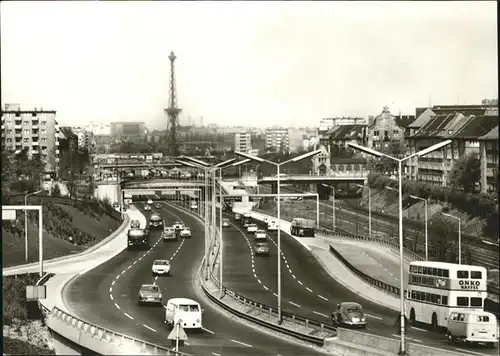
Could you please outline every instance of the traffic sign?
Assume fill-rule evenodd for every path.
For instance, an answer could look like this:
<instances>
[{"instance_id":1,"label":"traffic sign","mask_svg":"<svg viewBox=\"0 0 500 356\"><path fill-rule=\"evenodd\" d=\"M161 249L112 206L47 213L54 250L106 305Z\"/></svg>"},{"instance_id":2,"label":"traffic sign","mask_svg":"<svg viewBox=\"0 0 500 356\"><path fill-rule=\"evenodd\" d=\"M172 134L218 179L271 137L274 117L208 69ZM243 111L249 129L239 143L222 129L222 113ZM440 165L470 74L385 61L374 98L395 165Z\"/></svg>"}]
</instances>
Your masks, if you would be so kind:
<instances>
[{"instance_id":1,"label":"traffic sign","mask_svg":"<svg viewBox=\"0 0 500 356\"><path fill-rule=\"evenodd\" d=\"M186 334L184 330L180 324L177 324L172 330L168 337L169 340L176 340L177 338L177 331L178 333L178 338L180 341L184 341L188 340L187 334ZM178 327L178 331L177 329Z\"/></svg>"},{"instance_id":2,"label":"traffic sign","mask_svg":"<svg viewBox=\"0 0 500 356\"><path fill-rule=\"evenodd\" d=\"M12 209L2 209L2 220L16 220L16 210Z\"/></svg>"}]
</instances>

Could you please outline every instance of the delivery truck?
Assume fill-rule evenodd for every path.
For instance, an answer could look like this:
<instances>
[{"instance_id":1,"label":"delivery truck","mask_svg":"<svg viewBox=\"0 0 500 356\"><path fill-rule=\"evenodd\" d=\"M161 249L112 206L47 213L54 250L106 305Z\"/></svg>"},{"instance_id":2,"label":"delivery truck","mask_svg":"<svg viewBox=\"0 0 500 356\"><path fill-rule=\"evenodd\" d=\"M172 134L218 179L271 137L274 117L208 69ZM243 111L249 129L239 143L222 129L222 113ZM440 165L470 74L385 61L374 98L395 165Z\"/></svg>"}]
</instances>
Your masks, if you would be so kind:
<instances>
[{"instance_id":1,"label":"delivery truck","mask_svg":"<svg viewBox=\"0 0 500 356\"><path fill-rule=\"evenodd\" d=\"M304 237L314 237L315 235L316 223L314 220L301 218L294 218L291 223L291 235L295 236Z\"/></svg>"}]
</instances>

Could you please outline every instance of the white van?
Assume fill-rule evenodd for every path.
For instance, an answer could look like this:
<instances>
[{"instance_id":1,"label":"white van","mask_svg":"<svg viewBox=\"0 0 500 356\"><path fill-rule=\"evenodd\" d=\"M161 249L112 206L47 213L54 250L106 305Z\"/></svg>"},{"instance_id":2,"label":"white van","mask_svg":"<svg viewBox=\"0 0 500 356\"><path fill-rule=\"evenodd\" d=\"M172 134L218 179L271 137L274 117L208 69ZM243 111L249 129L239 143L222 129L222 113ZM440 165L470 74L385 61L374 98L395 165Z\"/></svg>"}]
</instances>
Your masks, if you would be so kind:
<instances>
[{"instance_id":1,"label":"white van","mask_svg":"<svg viewBox=\"0 0 500 356\"><path fill-rule=\"evenodd\" d=\"M180 325L185 329L202 329L202 315L203 309L201 309L200 304L193 300L185 298L171 298L167 303L165 313L165 319L164 323L170 326L170 327L174 327L180 319Z\"/></svg>"},{"instance_id":2,"label":"white van","mask_svg":"<svg viewBox=\"0 0 500 356\"><path fill-rule=\"evenodd\" d=\"M277 231L278 229L278 225L277 221L273 219L274 220L269 220L267 224L267 230L270 231Z\"/></svg>"},{"instance_id":3,"label":"white van","mask_svg":"<svg viewBox=\"0 0 500 356\"><path fill-rule=\"evenodd\" d=\"M454 343L458 341L474 343L486 343L489 347L494 347L494 343L498 342L498 335L497 320L494 314L482 311L470 311L452 312L448 318L447 333L448 340Z\"/></svg>"}]
</instances>

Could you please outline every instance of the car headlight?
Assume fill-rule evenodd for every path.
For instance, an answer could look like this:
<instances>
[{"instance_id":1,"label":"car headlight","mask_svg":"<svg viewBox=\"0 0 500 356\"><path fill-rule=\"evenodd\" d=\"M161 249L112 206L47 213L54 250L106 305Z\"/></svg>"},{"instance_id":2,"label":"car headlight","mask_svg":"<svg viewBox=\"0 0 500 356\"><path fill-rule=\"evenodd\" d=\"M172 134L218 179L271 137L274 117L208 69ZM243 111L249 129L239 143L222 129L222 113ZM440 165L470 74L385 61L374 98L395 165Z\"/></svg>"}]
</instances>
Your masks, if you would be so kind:
<instances>
[{"instance_id":1,"label":"car headlight","mask_svg":"<svg viewBox=\"0 0 500 356\"><path fill-rule=\"evenodd\" d=\"M161 299L162 299L162 294L159 294L158 298Z\"/></svg>"},{"instance_id":2,"label":"car headlight","mask_svg":"<svg viewBox=\"0 0 500 356\"><path fill-rule=\"evenodd\" d=\"M365 322L363 321L366 321L365 317L363 317L362 316L361 321Z\"/></svg>"}]
</instances>

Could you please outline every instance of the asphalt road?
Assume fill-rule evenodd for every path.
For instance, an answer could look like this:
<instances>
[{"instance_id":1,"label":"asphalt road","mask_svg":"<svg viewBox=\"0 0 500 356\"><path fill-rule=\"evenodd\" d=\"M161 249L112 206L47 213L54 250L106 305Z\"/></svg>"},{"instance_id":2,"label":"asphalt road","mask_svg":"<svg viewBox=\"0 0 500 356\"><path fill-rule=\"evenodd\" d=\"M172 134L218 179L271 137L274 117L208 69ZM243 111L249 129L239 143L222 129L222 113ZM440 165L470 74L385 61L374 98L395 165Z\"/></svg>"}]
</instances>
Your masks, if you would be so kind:
<instances>
[{"instance_id":1,"label":"asphalt road","mask_svg":"<svg viewBox=\"0 0 500 356\"><path fill-rule=\"evenodd\" d=\"M164 296L164 304L171 297L186 297L201 301L195 286L196 276L204 250L204 234L202 224L195 218L179 210L164 205L164 209L157 210L164 218L167 225L171 225L175 220L179 219L192 229L192 238L170 243L160 242L160 232L151 231L151 249L146 251L124 251L111 260L74 280L63 291L68 308L77 315L89 321L118 332L150 342L166 346L171 345L167 338L169 331L163 322L164 318L164 307L138 307L137 302L137 294L141 284L154 282L159 285ZM188 333L188 339L181 351L197 355L313 355L320 353L306 345L302 346L292 343L243 324L218 312L210 304L202 304L204 332L200 333ZM170 277L152 278L151 267L154 260L160 258L171 259L172 273Z\"/></svg>"},{"instance_id":2,"label":"asphalt road","mask_svg":"<svg viewBox=\"0 0 500 356\"><path fill-rule=\"evenodd\" d=\"M357 301L364 307L368 323L366 331L370 333L393 338L398 338L394 324L398 313L360 297L338 283L326 272L313 255L304 249L300 244L287 234L282 232L281 236L282 258L282 307L284 311L294 313L321 321L330 322L330 316L337 303L348 301ZM259 256L254 258L253 267L251 253L247 242L254 246L253 236L245 232L240 223L232 219L232 226L224 229L224 271L225 285L230 289L262 303L273 306L277 305L277 268L277 232L269 232L270 257ZM455 346L448 345L444 335L413 327L408 331L408 338L411 342L457 350ZM485 349L482 345L471 349L460 348L460 351L472 354L497 354L498 349L491 350ZM265 227L262 223L257 222L260 227Z\"/></svg>"}]
</instances>

